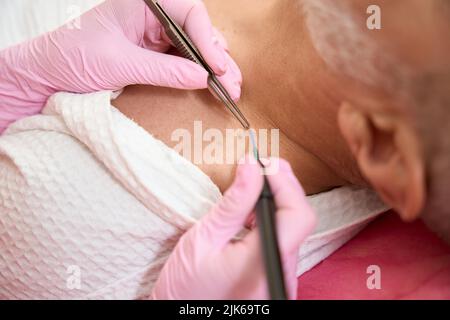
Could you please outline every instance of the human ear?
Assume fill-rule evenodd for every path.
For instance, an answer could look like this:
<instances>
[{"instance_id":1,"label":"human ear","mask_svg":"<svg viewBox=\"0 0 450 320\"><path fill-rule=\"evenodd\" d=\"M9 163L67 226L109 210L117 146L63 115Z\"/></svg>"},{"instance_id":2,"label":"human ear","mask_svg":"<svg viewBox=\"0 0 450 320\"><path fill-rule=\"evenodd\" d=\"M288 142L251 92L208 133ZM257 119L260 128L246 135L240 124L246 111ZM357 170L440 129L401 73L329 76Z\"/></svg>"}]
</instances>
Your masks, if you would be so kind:
<instances>
[{"instance_id":1,"label":"human ear","mask_svg":"<svg viewBox=\"0 0 450 320\"><path fill-rule=\"evenodd\" d=\"M344 102L341 106L338 113L338 121L341 132L358 164L360 171L387 204L394 208L405 221L412 221L418 217L423 208L426 194L424 167L424 162L419 141L413 128L406 119L402 119L392 113L369 110Z\"/></svg>"}]
</instances>

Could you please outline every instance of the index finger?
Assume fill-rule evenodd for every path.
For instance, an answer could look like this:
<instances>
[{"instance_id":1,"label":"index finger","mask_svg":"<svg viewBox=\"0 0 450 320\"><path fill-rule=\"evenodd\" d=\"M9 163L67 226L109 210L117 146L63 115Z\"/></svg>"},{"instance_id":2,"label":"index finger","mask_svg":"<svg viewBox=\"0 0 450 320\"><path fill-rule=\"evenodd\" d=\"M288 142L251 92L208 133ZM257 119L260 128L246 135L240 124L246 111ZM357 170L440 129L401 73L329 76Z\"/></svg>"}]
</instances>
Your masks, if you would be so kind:
<instances>
[{"instance_id":1,"label":"index finger","mask_svg":"<svg viewBox=\"0 0 450 320\"><path fill-rule=\"evenodd\" d=\"M160 0L159 2L167 12L186 32L193 42L197 47L206 61L217 75L222 76L227 70L226 52L224 48L220 45L220 41L215 35L211 21L206 8L203 2L199 0Z\"/></svg>"}]
</instances>

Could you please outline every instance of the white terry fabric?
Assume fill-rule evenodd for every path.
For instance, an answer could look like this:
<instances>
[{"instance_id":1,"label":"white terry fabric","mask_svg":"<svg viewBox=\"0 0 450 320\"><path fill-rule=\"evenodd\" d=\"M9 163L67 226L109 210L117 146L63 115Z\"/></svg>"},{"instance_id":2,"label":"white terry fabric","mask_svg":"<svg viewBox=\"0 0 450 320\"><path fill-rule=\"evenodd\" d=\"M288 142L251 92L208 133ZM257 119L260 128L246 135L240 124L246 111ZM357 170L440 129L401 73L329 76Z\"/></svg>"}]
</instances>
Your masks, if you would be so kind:
<instances>
[{"instance_id":1,"label":"white terry fabric","mask_svg":"<svg viewBox=\"0 0 450 320\"><path fill-rule=\"evenodd\" d=\"M81 95L58 93L50 99L43 114L22 120L13 125L0 139L0 298L136 299L148 296L162 266L182 233L210 209L221 196L219 190L209 178L195 166L127 118L110 104L112 92L100 92L95 94ZM308 239L301 249L298 275L314 266L347 241L385 208L371 191L347 188L342 188L308 198L320 218L316 233ZM81 288L73 288L74 278L79 275Z\"/></svg>"}]
</instances>

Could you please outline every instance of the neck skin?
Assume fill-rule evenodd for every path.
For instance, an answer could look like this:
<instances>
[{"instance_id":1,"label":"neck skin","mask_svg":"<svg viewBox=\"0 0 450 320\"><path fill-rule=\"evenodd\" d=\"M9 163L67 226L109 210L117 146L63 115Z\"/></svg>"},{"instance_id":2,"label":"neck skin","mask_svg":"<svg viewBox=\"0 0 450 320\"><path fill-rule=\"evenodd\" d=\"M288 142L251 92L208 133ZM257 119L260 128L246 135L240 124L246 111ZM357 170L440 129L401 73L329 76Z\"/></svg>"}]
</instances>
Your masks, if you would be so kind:
<instances>
[{"instance_id":1,"label":"neck skin","mask_svg":"<svg viewBox=\"0 0 450 320\"><path fill-rule=\"evenodd\" d=\"M344 142L340 136L336 122L336 114L339 98L331 94L334 90L335 82L314 50L305 28L300 6L293 4L291 0L249 0L244 2L237 0L205 0L213 23L228 41L232 56L240 67L243 74L244 81L241 100L238 104L254 129L271 129L276 128L280 130L280 156L290 162L295 173L301 182L307 194L313 194L347 184L343 168L351 167L352 161ZM123 113L156 137L172 147L176 145L171 139L171 133L178 128L185 128L193 132L193 121L202 121L204 131L208 128L217 128L223 131L229 128L239 128L239 123L206 91L186 92L163 88L135 86L127 88L113 104ZM210 165L202 164L198 167L212 178L223 192L233 181L235 165Z\"/></svg>"}]
</instances>

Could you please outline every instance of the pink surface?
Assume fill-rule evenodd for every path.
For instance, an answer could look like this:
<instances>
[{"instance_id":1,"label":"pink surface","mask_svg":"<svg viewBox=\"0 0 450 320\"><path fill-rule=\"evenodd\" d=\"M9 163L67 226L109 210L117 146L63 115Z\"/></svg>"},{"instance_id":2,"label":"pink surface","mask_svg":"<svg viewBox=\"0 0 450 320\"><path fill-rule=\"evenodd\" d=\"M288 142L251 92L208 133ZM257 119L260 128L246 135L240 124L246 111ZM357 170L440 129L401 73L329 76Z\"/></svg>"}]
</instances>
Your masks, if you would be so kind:
<instances>
[{"instance_id":1,"label":"pink surface","mask_svg":"<svg viewBox=\"0 0 450 320\"><path fill-rule=\"evenodd\" d=\"M420 221L410 224L403 223L394 213L390 212L378 219L356 237L327 259L310 271L299 278L298 299L450 299L450 248L427 229L425 225ZM367 267L371 265L378 265L381 270L381 289L368 290L367 285L368 276Z\"/></svg>"}]
</instances>

